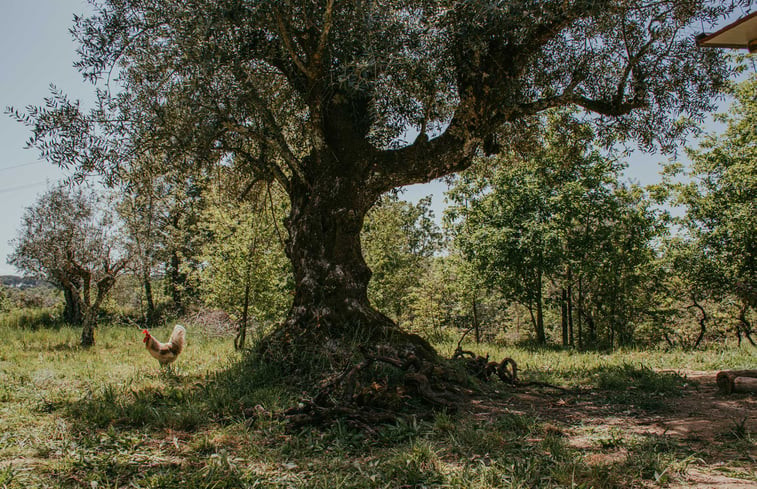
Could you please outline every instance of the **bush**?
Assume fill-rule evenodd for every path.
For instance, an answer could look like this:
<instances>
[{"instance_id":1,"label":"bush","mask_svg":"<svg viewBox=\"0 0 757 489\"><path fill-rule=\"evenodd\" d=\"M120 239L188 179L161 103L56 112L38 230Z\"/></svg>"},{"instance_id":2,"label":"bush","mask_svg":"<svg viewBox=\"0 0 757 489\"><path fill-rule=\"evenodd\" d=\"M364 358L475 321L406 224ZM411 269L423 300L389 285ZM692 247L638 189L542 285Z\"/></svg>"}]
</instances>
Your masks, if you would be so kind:
<instances>
[{"instance_id":1,"label":"bush","mask_svg":"<svg viewBox=\"0 0 757 489\"><path fill-rule=\"evenodd\" d=\"M23 309L13 309L0 314L0 326L18 329L29 329L34 330L42 328L60 328L64 323L61 317L61 311L57 308L25 308Z\"/></svg>"}]
</instances>

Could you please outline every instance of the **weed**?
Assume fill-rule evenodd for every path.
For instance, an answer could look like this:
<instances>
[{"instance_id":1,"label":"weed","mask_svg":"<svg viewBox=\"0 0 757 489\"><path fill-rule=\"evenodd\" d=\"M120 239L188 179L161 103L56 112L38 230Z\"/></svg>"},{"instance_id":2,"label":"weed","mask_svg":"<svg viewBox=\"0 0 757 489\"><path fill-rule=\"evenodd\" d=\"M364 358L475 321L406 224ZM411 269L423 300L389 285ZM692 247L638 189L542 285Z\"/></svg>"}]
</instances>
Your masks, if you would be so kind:
<instances>
[{"instance_id":1,"label":"weed","mask_svg":"<svg viewBox=\"0 0 757 489\"><path fill-rule=\"evenodd\" d=\"M738 440L751 440L751 433L746 424L746 418L742 418L742 419L738 421L734 420L731 421L731 426L729 430L726 435L727 438Z\"/></svg>"}]
</instances>

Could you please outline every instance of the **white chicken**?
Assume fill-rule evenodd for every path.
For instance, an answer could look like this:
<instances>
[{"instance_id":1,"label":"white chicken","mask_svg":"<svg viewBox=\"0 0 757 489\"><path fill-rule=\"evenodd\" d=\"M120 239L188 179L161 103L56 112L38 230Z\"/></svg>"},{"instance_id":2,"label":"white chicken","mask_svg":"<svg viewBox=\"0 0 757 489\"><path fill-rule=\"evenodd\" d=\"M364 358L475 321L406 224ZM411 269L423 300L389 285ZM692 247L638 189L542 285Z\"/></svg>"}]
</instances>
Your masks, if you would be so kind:
<instances>
[{"instance_id":1,"label":"white chicken","mask_svg":"<svg viewBox=\"0 0 757 489\"><path fill-rule=\"evenodd\" d=\"M185 345L186 329L181 325L177 324L173 329L170 339L167 343L162 343L151 336L147 329L142 330L145 336L143 340L148 351L152 356L158 360L161 366L168 366L175 361L178 356L182 351Z\"/></svg>"}]
</instances>

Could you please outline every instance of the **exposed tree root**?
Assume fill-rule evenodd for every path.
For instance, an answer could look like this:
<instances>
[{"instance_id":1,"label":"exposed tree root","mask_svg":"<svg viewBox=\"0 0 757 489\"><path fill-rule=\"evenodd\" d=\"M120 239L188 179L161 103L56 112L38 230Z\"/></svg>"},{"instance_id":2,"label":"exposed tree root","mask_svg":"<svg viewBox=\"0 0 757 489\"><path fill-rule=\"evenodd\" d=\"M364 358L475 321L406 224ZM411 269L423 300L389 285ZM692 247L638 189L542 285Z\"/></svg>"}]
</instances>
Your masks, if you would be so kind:
<instances>
[{"instance_id":1,"label":"exposed tree root","mask_svg":"<svg viewBox=\"0 0 757 489\"><path fill-rule=\"evenodd\" d=\"M493 375L497 375L501 381L509 384L515 387L522 387L535 386L551 388L565 392L570 392L570 389L544 382L536 381L521 382L517 377L518 369L517 364L514 359L507 357L498 363L489 361L489 356L483 357L475 355L473 352L462 350L459 345L453 355L453 360L463 360L467 372L483 381L489 381Z\"/></svg>"},{"instance_id":2,"label":"exposed tree root","mask_svg":"<svg viewBox=\"0 0 757 489\"><path fill-rule=\"evenodd\" d=\"M280 363L304 385L309 394L296 405L280 414L291 426L316 425L328 425L338 420L360 429L372 432L376 425L394 422L399 418L411 415L422 418L432 416L437 410L456 411L483 389L471 377L483 382L488 382L496 378L513 387L534 385L562 390L567 389L540 382L519 382L517 362L509 357L497 362L462 349L459 344L451 359L443 360L423 338L392 327L385 328L388 333L364 335L360 344L341 342L338 334L323 335L323 331L302 329L290 326L274 332L262 343L259 351L265 360ZM324 379L323 372L334 372Z\"/></svg>"},{"instance_id":3,"label":"exposed tree root","mask_svg":"<svg viewBox=\"0 0 757 489\"><path fill-rule=\"evenodd\" d=\"M507 357L498 363L489 361L489 356L483 357L475 355L473 352L462 350L459 346L453 355L452 359L462 361L467 371L472 375L483 381L489 381L494 374L504 382L512 385L516 385L518 381L517 376L517 364L512 358Z\"/></svg>"},{"instance_id":4,"label":"exposed tree root","mask_svg":"<svg viewBox=\"0 0 757 489\"><path fill-rule=\"evenodd\" d=\"M466 375L452 367L456 364L462 366L468 374L484 382L497 378L513 387L535 385L567 391L563 388L542 382L519 383L517 362L508 357L499 362L491 362L488 357L481 357L458 348L449 363L438 358L432 359L408 347L402 349L385 345L373 348L359 347L362 360L321 381L311 397L301 399L297 406L284 411L282 415L292 426L317 425L328 425L339 419L356 428L372 432L376 425L394 422L400 417L411 415L418 417L432 416L436 409L442 408L448 411L455 411L475 394L476 388L466 382Z\"/></svg>"},{"instance_id":5,"label":"exposed tree root","mask_svg":"<svg viewBox=\"0 0 757 489\"><path fill-rule=\"evenodd\" d=\"M395 421L404 412L418 414L419 410L410 409L412 405L456 410L474 391L463 386L463 380L451 369L438 362L428 360L410 348L401 350L388 346L382 346L374 349L360 348L363 360L346 368L340 373L322 381L312 398L301 400L298 406L286 410L283 415L294 426L310 424L323 425L340 418L355 426L365 428L378 424ZM423 409L430 415L433 410Z\"/></svg>"}]
</instances>

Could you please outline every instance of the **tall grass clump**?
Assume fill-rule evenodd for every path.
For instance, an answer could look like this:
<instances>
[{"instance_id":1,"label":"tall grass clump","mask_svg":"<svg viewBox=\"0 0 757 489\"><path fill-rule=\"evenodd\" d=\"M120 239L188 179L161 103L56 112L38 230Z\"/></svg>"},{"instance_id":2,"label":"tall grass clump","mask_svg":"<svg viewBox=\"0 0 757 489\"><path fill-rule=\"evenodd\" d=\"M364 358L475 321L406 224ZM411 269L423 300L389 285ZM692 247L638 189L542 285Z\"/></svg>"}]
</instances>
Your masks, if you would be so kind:
<instances>
[{"instance_id":1,"label":"tall grass clump","mask_svg":"<svg viewBox=\"0 0 757 489\"><path fill-rule=\"evenodd\" d=\"M34 330L42 328L59 328L65 324L61 317L60 308L18 308L0 314L0 327L5 327L11 329L25 329Z\"/></svg>"}]
</instances>

